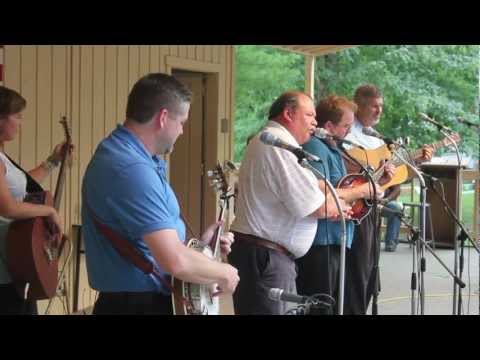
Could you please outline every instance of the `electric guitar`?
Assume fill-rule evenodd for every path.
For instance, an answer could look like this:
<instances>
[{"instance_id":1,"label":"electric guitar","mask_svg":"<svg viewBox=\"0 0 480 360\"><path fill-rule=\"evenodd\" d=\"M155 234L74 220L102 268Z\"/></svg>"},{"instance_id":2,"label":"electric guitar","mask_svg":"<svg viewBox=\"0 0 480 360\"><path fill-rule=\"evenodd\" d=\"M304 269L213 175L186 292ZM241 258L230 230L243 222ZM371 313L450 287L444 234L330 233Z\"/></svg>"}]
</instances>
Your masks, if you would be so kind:
<instances>
[{"instance_id":1,"label":"electric guitar","mask_svg":"<svg viewBox=\"0 0 480 360\"><path fill-rule=\"evenodd\" d=\"M396 148L396 154L390 151L386 145L384 145L376 149L370 150L363 150L356 148L347 151L354 158L365 166L371 166L377 169L371 176L376 183L383 175L386 164L393 164L396 168L395 174L389 182L379 187L383 191L392 186L400 184L406 181L409 177L408 167L404 164L403 160L410 162L419 161L423 155L422 149L418 149L412 153L408 153L403 149ZM352 218L354 222L359 223L370 213L372 203L365 199L357 199L351 204L353 213ZM354 188L369 182L368 178L361 174L348 174L339 181L337 188L343 189ZM449 138L444 139L431 145L434 152L443 147L452 144ZM460 141L460 137L457 133L451 136L455 142ZM381 165L382 161L386 161Z\"/></svg>"},{"instance_id":2,"label":"electric guitar","mask_svg":"<svg viewBox=\"0 0 480 360\"><path fill-rule=\"evenodd\" d=\"M175 315L216 315L220 314L219 298L216 294L216 289L209 285L204 285L191 283L174 278L172 278L172 296L173 310ZM234 165L230 162L227 162L224 170L219 163L213 171L208 171L208 176L212 179L210 183L216 191L220 193L220 213L217 221L224 220L229 201L233 195L226 179L226 172L235 169ZM212 241L207 245L202 244L198 239L191 239L187 244L188 247L200 252L209 258L216 261L221 261L220 240L224 225L220 225L215 232Z\"/></svg>"}]
</instances>

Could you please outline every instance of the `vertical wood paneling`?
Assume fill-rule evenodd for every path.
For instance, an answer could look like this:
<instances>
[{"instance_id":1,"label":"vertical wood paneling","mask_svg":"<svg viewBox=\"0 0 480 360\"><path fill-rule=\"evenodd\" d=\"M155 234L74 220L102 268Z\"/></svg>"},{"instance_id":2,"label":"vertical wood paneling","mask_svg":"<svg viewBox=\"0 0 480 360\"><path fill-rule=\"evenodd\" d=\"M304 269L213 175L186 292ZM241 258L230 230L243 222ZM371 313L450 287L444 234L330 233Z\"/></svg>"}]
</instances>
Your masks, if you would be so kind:
<instances>
[{"instance_id":1,"label":"vertical wood paneling","mask_svg":"<svg viewBox=\"0 0 480 360\"><path fill-rule=\"evenodd\" d=\"M125 118L125 108L129 90L128 83L128 47L124 46L119 46L117 54L117 94L116 96L118 100L117 103L117 121L123 121Z\"/></svg>"},{"instance_id":2,"label":"vertical wood paneling","mask_svg":"<svg viewBox=\"0 0 480 360\"><path fill-rule=\"evenodd\" d=\"M178 56L182 58L187 58L187 47L184 45L180 45L179 48Z\"/></svg>"},{"instance_id":3,"label":"vertical wood paneling","mask_svg":"<svg viewBox=\"0 0 480 360\"><path fill-rule=\"evenodd\" d=\"M22 167L28 171L35 167L35 157L37 138L37 84L37 48L34 46L22 46L21 53L21 70L22 74L21 81L21 93L27 100L27 106L24 113L24 121L23 121L20 133L20 162Z\"/></svg>"},{"instance_id":4,"label":"vertical wood paneling","mask_svg":"<svg viewBox=\"0 0 480 360\"><path fill-rule=\"evenodd\" d=\"M205 46L203 45L197 45L196 47L195 45L196 51L196 55L195 53L196 59L196 60L200 61L204 61L204 50Z\"/></svg>"},{"instance_id":5,"label":"vertical wood paneling","mask_svg":"<svg viewBox=\"0 0 480 360\"><path fill-rule=\"evenodd\" d=\"M127 92L129 92L132 87L139 77L139 46L129 46L129 55L128 60L129 58L128 73L128 83Z\"/></svg>"},{"instance_id":6,"label":"vertical wood paneling","mask_svg":"<svg viewBox=\"0 0 480 360\"><path fill-rule=\"evenodd\" d=\"M188 45L187 47L186 45L187 51L187 55L188 59L196 60L195 59L195 50L196 46L192 45Z\"/></svg>"},{"instance_id":7,"label":"vertical wood paneling","mask_svg":"<svg viewBox=\"0 0 480 360\"><path fill-rule=\"evenodd\" d=\"M72 140L76 147L75 156L75 160L71 169L71 187L70 198L72 223L81 224L78 209L78 193L81 182L79 170L79 164L80 154L82 150L80 134L80 104L81 72L82 71L80 58L81 54L81 46L75 46L72 48L71 65L72 70L71 77L71 95L72 99L71 104L71 132Z\"/></svg>"},{"instance_id":8,"label":"vertical wood paneling","mask_svg":"<svg viewBox=\"0 0 480 360\"><path fill-rule=\"evenodd\" d=\"M169 55L174 56L178 56L179 46L177 45L172 45L170 46L169 47Z\"/></svg>"},{"instance_id":9,"label":"vertical wood paneling","mask_svg":"<svg viewBox=\"0 0 480 360\"><path fill-rule=\"evenodd\" d=\"M21 93L21 46L6 46L4 50L4 85ZM5 150L12 159L18 163L19 162L20 146L20 134L18 134L13 141L7 142L5 145Z\"/></svg>"},{"instance_id":10,"label":"vertical wood paneling","mask_svg":"<svg viewBox=\"0 0 480 360\"><path fill-rule=\"evenodd\" d=\"M59 123L63 115L67 116L67 122L71 125L72 120L68 113L66 108L68 95L67 92L67 74L68 48L64 46L52 46L51 53L52 54L51 65L52 70L51 75L52 82L51 93L51 114L47 114L47 119L52 121L51 128L52 143L51 148L56 144L62 142L65 138L63 129ZM67 170L67 178L65 182L62 199L60 207L60 212L65 224L65 229L68 229L70 225L70 211L65 210L70 208L67 203L69 188L69 182L70 174ZM55 189L59 169L55 169L52 173L52 189Z\"/></svg>"},{"instance_id":11,"label":"vertical wood paneling","mask_svg":"<svg viewBox=\"0 0 480 360\"><path fill-rule=\"evenodd\" d=\"M211 47L212 49L212 62L215 63L219 63L219 46L215 46L215 45Z\"/></svg>"},{"instance_id":12,"label":"vertical wood paneling","mask_svg":"<svg viewBox=\"0 0 480 360\"><path fill-rule=\"evenodd\" d=\"M148 46L140 46L139 53L139 66L140 70L139 71L138 78L140 78L149 73L150 65L150 59L151 61L150 54L150 47Z\"/></svg>"},{"instance_id":13,"label":"vertical wood paneling","mask_svg":"<svg viewBox=\"0 0 480 360\"><path fill-rule=\"evenodd\" d=\"M80 192L82 178L91 156L92 142L92 124L93 108L92 104L93 80L93 46L82 46L80 52L80 78L79 109L79 132L78 155L79 181L75 190L77 191L76 208L76 214L80 222L81 190Z\"/></svg>"},{"instance_id":14,"label":"vertical wood paneling","mask_svg":"<svg viewBox=\"0 0 480 360\"><path fill-rule=\"evenodd\" d=\"M92 107L93 105L91 122L92 134L92 141L89 159L91 158L98 144L103 138L105 134L105 84L106 80L105 57L105 46L93 46L93 75L92 82L93 80L92 99Z\"/></svg>"},{"instance_id":15,"label":"vertical wood paneling","mask_svg":"<svg viewBox=\"0 0 480 360\"><path fill-rule=\"evenodd\" d=\"M117 48L114 46L106 46L105 61L105 127L104 132L107 136L115 127L116 123L121 120L117 116L118 99L117 94Z\"/></svg>"},{"instance_id":16,"label":"vertical wood paneling","mask_svg":"<svg viewBox=\"0 0 480 360\"><path fill-rule=\"evenodd\" d=\"M208 63L212 62L212 46L204 46L204 56L203 61Z\"/></svg>"},{"instance_id":17,"label":"vertical wood paneling","mask_svg":"<svg viewBox=\"0 0 480 360\"><path fill-rule=\"evenodd\" d=\"M53 50L51 46L37 46L37 52L38 56L37 61L37 87L36 92L38 101L37 110L37 131L36 156L33 160L35 165L46 159L53 149L52 142L52 123L59 126L58 121L60 119L52 117L52 102L53 98L52 89L52 60ZM54 190L54 184L52 187L52 180L57 178L58 174L58 170L51 174L56 176L49 176L42 185L45 190Z\"/></svg>"},{"instance_id":18,"label":"vertical wood paneling","mask_svg":"<svg viewBox=\"0 0 480 360\"><path fill-rule=\"evenodd\" d=\"M152 73L160 72L160 47L158 46L150 46L150 52L149 50L150 57L149 68L149 72Z\"/></svg>"},{"instance_id":19,"label":"vertical wood paneling","mask_svg":"<svg viewBox=\"0 0 480 360\"><path fill-rule=\"evenodd\" d=\"M163 73L167 72L166 71L166 62L165 58L169 53L169 46L159 46L159 67L160 67L159 71Z\"/></svg>"},{"instance_id":20,"label":"vertical wood paneling","mask_svg":"<svg viewBox=\"0 0 480 360\"><path fill-rule=\"evenodd\" d=\"M64 46L52 46L51 51L51 77L52 81L51 94L51 113L48 119L51 119L52 149L54 144L60 143L66 138L63 129L59 123L61 116L66 115L68 124L71 124L71 118L67 108L67 100L70 96L69 91L69 72L68 64L70 47ZM67 236L70 236L71 223L69 195L71 188L70 184L71 176L70 171L67 169L66 176L60 206L59 212L64 222L64 226ZM74 263L72 262L67 265L65 273L66 289L71 299L73 292L73 287ZM59 169L55 169L51 176L52 188L55 190ZM59 266L63 267L69 247L74 243L69 242L64 251ZM59 313L64 313L63 306ZM72 303L68 304L71 308ZM65 298L61 300L67 301Z\"/></svg>"}]
</instances>

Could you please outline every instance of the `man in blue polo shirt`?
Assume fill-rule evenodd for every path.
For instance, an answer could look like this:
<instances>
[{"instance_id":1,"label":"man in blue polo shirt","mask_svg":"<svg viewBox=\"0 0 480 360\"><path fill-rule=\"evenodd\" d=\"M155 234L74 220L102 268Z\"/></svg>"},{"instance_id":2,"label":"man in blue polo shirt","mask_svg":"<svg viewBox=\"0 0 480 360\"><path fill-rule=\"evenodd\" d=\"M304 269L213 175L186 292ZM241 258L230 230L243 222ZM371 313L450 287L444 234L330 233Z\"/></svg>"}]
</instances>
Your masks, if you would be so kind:
<instances>
[{"instance_id":1,"label":"man in blue polo shirt","mask_svg":"<svg viewBox=\"0 0 480 360\"><path fill-rule=\"evenodd\" d=\"M317 230L313 244L305 256L297 260L298 269L297 290L299 294L310 296L316 294L329 294L338 302L339 270L341 235L341 222L325 219L319 219ZM339 138L344 138L348 133L353 123L355 113L357 106L346 98L333 95L321 100L316 107L316 113L317 127L323 127L331 134ZM302 147L307 151L320 157L323 162L312 162L313 166L322 173L331 184L336 187L338 183L347 173L342 156L334 139L318 139L313 137ZM368 183L352 189L337 189L338 196L347 203L363 198L368 198L373 194ZM354 225L352 221L347 221L346 226L347 252L352 244ZM382 192L377 186L377 193ZM315 313L325 313L320 310ZM387 180L382 177L381 182ZM335 309L336 314L339 309Z\"/></svg>"},{"instance_id":2,"label":"man in blue polo shirt","mask_svg":"<svg viewBox=\"0 0 480 360\"><path fill-rule=\"evenodd\" d=\"M82 184L82 217L89 285L100 292L94 307L94 314L172 314L170 288L166 285L171 275L183 281L209 285L217 284L223 293L232 293L239 280L237 270L228 264L212 261L202 254L185 246L185 226L180 217L180 209L175 195L166 178L166 163L160 156L170 153L176 140L183 132L183 124L187 122L192 92L172 76L157 73L147 75L137 81L129 94L126 113L127 120L101 142L87 168ZM158 271L166 281L162 282L155 276L146 274L120 255L107 238L101 233L92 220L92 216L129 242L156 266ZM209 242L220 222L209 227L200 240L205 243ZM223 252L228 253L233 237L231 233L221 238Z\"/></svg>"}]
</instances>

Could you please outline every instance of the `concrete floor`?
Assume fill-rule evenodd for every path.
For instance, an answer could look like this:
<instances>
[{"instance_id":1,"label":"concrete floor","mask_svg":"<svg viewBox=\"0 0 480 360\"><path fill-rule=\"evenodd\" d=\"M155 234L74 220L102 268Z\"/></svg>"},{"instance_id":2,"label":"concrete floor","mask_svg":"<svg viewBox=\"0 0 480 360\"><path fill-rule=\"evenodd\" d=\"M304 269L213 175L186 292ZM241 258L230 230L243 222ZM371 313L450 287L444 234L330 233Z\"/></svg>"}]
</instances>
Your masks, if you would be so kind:
<instances>
[{"instance_id":1,"label":"concrete floor","mask_svg":"<svg viewBox=\"0 0 480 360\"><path fill-rule=\"evenodd\" d=\"M412 257L412 250L408 244L400 244L395 253L386 252L382 250L380 259L381 289L378 304L378 313L389 315L411 315L411 291ZM426 271L424 275L425 287L425 315L451 315L453 311L453 279L432 254L427 251L426 260ZM466 285L462 292L463 307L462 314L479 315L479 254L472 248L466 248L464 254L464 269L462 278ZM454 249L436 249L435 253L453 272L454 264Z\"/></svg>"},{"instance_id":2,"label":"concrete floor","mask_svg":"<svg viewBox=\"0 0 480 360\"><path fill-rule=\"evenodd\" d=\"M411 315L411 285L412 263L412 250L408 244L399 244L396 252L392 253L383 251L383 243L380 257L381 291L378 300L378 315ZM427 252L426 259L426 271L424 275L425 287L425 302L424 315L451 315L453 311L453 281L449 274L433 256ZM464 255L464 270L462 278L467 285L462 291L463 309L462 314L479 315L479 256L473 248L466 248ZM453 272L454 262L454 249L436 249L435 253ZM222 296L221 301L221 314L226 315L234 314L231 296ZM417 314L421 310L417 307ZM371 314L370 308L367 314Z\"/></svg>"}]
</instances>

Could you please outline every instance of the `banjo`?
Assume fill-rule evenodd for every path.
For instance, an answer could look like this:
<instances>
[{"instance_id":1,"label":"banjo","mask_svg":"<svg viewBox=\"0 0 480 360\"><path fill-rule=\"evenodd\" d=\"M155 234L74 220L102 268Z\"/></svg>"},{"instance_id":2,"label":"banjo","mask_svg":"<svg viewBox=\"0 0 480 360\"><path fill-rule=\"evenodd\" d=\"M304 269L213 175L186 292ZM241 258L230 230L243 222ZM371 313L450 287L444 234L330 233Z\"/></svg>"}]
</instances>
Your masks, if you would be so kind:
<instances>
[{"instance_id":1,"label":"banjo","mask_svg":"<svg viewBox=\"0 0 480 360\"><path fill-rule=\"evenodd\" d=\"M196 284L172 278L172 296L173 310L175 315L218 315L220 311L218 292L215 290L216 286ZM217 221L224 220L225 214L229 204L229 199L234 196L230 188L226 179L225 173L236 169L232 162L226 162L224 170L219 163L213 170L207 172L208 177L211 179L210 183L216 191L220 193L220 213ZM187 244L188 247L200 252L212 260L221 261L220 242L220 238L224 226L220 225L215 232L212 241L207 245L202 244L198 239L193 238Z\"/></svg>"}]
</instances>

